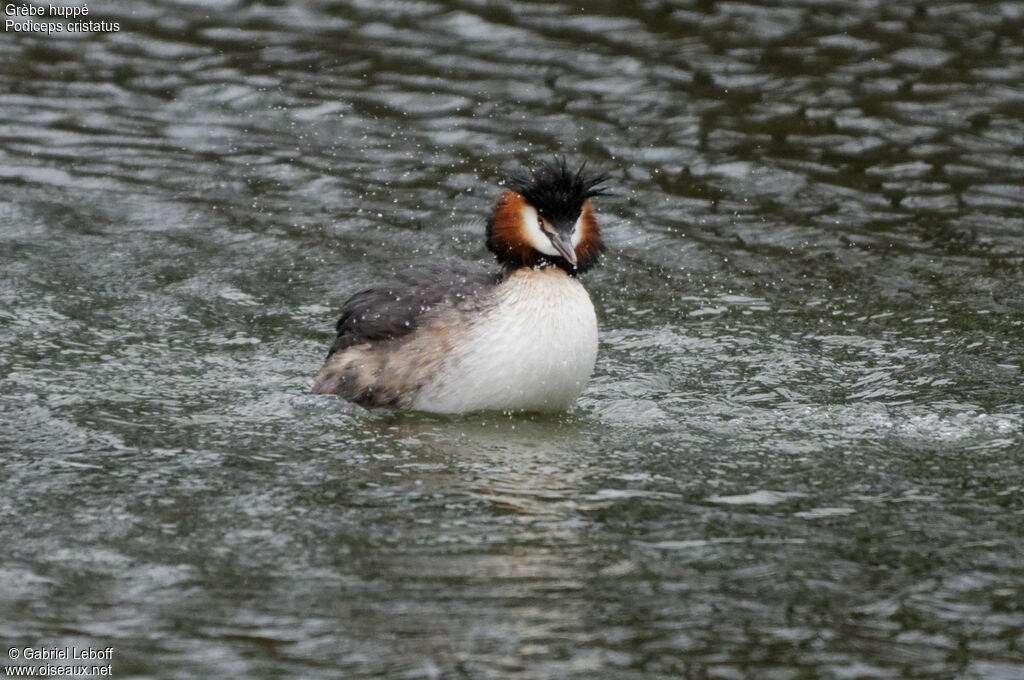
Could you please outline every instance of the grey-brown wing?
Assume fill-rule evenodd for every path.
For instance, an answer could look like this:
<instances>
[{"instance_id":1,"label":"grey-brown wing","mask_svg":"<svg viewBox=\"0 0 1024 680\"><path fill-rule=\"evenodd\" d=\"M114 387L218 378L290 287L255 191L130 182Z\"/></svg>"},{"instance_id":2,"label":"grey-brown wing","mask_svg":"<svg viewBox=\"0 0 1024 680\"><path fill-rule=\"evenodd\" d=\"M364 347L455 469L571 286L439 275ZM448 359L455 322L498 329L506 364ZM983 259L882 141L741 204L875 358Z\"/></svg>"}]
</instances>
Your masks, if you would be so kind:
<instances>
[{"instance_id":1,"label":"grey-brown wing","mask_svg":"<svg viewBox=\"0 0 1024 680\"><path fill-rule=\"evenodd\" d=\"M500 270L483 264L458 261L451 261L405 270L381 285L355 294L344 304L341 316L336 325L337 335L327 357L338 351L360 343L394 339L409 333L415 329L426 313L442 304L456 304L497 284L501 279Z\"/></svg>"}]
</instances>

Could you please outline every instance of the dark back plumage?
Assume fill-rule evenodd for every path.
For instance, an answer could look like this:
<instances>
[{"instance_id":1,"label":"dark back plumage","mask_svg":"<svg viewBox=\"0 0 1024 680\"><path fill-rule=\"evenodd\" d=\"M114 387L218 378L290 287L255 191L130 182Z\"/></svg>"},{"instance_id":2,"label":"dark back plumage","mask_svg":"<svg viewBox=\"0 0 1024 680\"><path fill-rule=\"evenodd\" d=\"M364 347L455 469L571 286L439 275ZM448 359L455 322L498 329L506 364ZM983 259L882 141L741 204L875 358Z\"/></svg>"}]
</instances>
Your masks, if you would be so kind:
<instances>
[{"instance_id":1,"label":"dark back plumage","mask_svg":"<svg viewBox=\"0 0 1024 680\"><path fill-rule=\"evenodd\" d=\"M447 262L426 265L403 271L381 285L356 293L344 304L341 316L336 325L337 336L327 356L356 344L397 339L414 331L430 311L442 303L456 305L472 300L477 294L494 286L501 280L501 272L493 267L477 263L452 260Z\"/></svg>"},{"instance_id":2,"label":"dark back plumage","mask_svg":"<svg viewBox=\"0 0 1024 680\"><path fill-rule=\"evenodd\" d=\"M552 163L546 163L535 169L518 173L507 180L505 186L523 196L537 211L540 215L557 227L574 224L580 215L585 201L591 197L608 194L607 190L600 185L608 179L605 173L588 173L585 161L575 173L568 168L565 156L555 158Z\"/></svg>"}]
</instances>

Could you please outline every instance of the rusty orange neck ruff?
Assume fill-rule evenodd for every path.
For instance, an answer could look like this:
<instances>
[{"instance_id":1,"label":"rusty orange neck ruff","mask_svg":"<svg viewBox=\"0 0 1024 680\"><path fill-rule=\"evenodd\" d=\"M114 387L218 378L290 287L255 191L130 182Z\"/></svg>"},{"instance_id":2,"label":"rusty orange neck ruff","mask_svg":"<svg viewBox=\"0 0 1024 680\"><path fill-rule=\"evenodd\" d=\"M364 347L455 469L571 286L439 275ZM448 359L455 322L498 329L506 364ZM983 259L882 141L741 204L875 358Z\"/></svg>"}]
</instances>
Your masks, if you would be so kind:
<instances>
[{"instance_id":1,"label":"rusty orange neck ruff","mask_svg":"<svg viewBox=\"0 0 1024 680\"><path fill-rule=\"evenodd\" d=\"M583 201L579 223L581 237L575 249L578 262L574 268L562 257L544 254L535 249L528 240L523 221L523 209L527 204L523 196L513 190L506 190L499 197L487 225L487 247L507 270L525 267L558 266L573 276L586 271L594 266L604 249L600 232L590 199Z\"/></svg>"}]
</instances>

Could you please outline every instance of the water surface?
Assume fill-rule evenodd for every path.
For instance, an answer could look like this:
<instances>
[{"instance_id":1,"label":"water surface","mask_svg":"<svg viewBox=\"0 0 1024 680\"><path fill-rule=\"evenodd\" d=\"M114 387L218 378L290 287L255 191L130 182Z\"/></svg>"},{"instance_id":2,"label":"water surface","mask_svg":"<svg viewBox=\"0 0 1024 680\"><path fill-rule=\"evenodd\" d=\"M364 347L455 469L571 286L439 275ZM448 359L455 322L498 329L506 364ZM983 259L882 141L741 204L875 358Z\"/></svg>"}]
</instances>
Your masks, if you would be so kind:
<instances>
[{"instance_id":1,"label":"water surface","mask_svg":"<svg viewBox=\"0 0 1024 680\"><path fill-rule=\"evenodd\" d=\"M113 646L115 678L1020 678L1024 673L1024 114L1024 3L678 2L288 2L106 0L89 4L91 17L120 23L120 32L80 36L0 35L0 637L6 646ZM481 222L507 172L558 152L611 171L614 196L598 199L609 256L585 281L598 309L602 340L595 376L575 410L559 417L482 414L452 418L368 411L307 394L345 297L399 269L436 257L486 259Z\"/></svg>"}]
</instances>

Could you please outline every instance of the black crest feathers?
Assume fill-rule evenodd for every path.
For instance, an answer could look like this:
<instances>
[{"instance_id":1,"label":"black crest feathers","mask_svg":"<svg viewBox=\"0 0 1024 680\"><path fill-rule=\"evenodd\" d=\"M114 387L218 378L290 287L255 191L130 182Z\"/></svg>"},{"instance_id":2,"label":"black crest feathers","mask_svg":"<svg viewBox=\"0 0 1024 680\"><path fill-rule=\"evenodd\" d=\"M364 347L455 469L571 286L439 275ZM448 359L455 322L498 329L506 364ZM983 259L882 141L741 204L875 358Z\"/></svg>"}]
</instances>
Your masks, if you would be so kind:
<instances>
[{"instance_id":1,"label":"black crest feathers","mask_svg":"<svg viewBox=\"0 0 1024 680\"><path fill-rule=\"evenodd\" d=\"M605 173L591 173L586 170L586 161L575 173L568 168L566 160L563 156L554 158L553 163L545 163L536 169L516 174L504 183L507 188L520 194L544 217L554 225L574 223L580 215L584 201L591 197L608 194L607 190L600 185L608 179Z\"/></svg>"}]
</instances>

